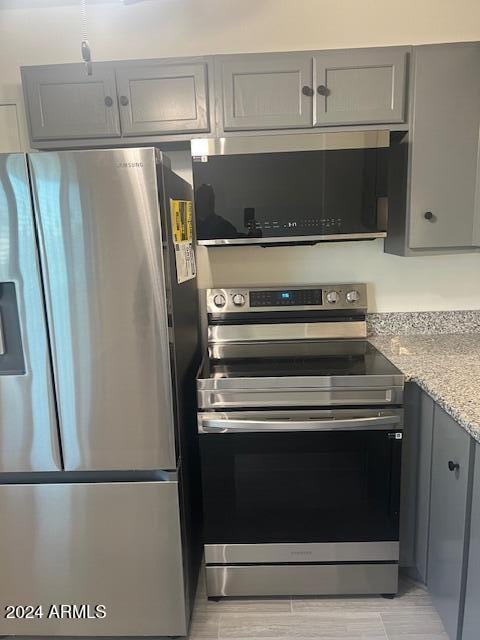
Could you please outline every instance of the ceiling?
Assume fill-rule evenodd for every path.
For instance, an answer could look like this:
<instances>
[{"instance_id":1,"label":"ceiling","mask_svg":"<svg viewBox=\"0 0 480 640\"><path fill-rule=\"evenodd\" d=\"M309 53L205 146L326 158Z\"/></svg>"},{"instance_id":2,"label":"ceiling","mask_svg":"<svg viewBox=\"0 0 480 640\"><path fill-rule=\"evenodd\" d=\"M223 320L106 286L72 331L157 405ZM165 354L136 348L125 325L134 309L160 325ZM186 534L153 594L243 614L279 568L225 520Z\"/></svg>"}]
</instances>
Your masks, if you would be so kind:
<instances>
[{"instance_id":1,"label":"ceiling","mask_svg":"<svg viewBox=\"0 0 480 640\"><path fill-rule=\"evenodd\" d=\"M0 0L0 9L24 9L45 8L80 5L80 0ZM153 1L151 0L87 0L87 4L133 4L137 2L148 1Z\"/></svg>"}]
</instances>

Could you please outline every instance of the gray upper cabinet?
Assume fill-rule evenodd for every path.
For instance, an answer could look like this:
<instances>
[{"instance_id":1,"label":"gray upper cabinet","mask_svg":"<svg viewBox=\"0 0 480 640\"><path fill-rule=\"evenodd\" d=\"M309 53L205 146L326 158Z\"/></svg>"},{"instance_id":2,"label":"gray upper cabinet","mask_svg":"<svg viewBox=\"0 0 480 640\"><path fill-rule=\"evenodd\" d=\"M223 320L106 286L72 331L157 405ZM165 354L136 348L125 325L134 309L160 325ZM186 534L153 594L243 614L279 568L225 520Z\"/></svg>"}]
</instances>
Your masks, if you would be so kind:
<instances>
[{"instance_id":1,"label":"gray upper cabinet","mask_svg":"<svg viewBox=\"0 0 480 640\"><path fill-rule=\"evenodd\" d=\"M93 66L93 74L88 76L84 64L70 64L22 68L22 80L25 92L31 137L32 141L37 141L71 139L108 138L121 136L117 100L115 74L113 66L107 63L98 63Z\"/></svg>"},{"instance_id":2,"label":"gray upper cabinet","mask_svg":"<svg viewBox=\"0 0 480 640\"><path fill-rule=\"evenodd\" d=\"M116 72L122 132L123 136L136 136L160 134L172 134L190 132L208 132L210 128L207 89L207 66L204 62L180 64L148 62L143 64L135 65L128 63L118 66Z\"/></svg>"},{"instance_id":3,"label":"gray upper cabinet","mask_svg":"<svg viewBox=\"0 0 480 640\"><path fill-rule=\"evenodd\" d=\"M312 74L313 60L311 54L290 54L263 54L230 56L222 57L217 61L222 89L223 113L223 126L225 131L276 129L312 127L313 113L313 99Z\"/></svg>"},{"instance_id":4,"label":"gray upper cabinet","mask_svg":"<svg viewBox=\"0 0 480 640\"><path fill-rule=\"evenodd\" d=\"M475 197L480 117L480 44L459 44L418 47L415 54L414 114L412 140L411 175L410 248L460 247L473 246L475 210Z\"/></svg>"},{"instance_id":5,"label":"gray upper cabinet","mask_svg":"<svg viewBox=\"0 0 480 640\"><path fill-rule=\"evenodd\" d=\"M470 484L471 480L471 458L473 454L473 440L443 410L435 406L432 463L429 546L428 555L428 586L435 606L443 622L450 640L459 640L459 629L461 625L461 611L463 580L465 568L464 563L465 539L468 526Z\"/></svg>"},{"instance_id":6,"label":"gray upper cabinet","mask_svg":"<svg viewBox=\"0 0 480 640\"><path fill-rule=\"evenodd\" d=\"M320 52L315 56L314 87L316 95L316 126L324 126L356 124L402 123L405 119L406 85L406 70L409 47L387 47L389 48L357 49L327 52Z\"/></svg>"},{"instance_id":7,"label":"gray upper cabinet","mask_svg":"<svg viewBox=\"0 0 480 640\"><path fill-rule=\"evenodd\" d=\"M475 471L473 485L473 495L471 519L470 542L469 556L464 615L462 640L478 640L480 631L480 444L476 444L475 449Z\"/></svg>"},{"instance_id":8,"label":"gray upper cabinet","mask_svg":"<svg viewBox=\"0 0 480 640\"><path fill-rule=\"evenodd\" d=\"M413 75L412 118L410 131L404 142L398 146L398 153L404 156L403 162L409 164L409 180L405 186L406 196L395 213L395 205L390 209L394 226L386 245L403 235L404 248L397 246L391 252L400 253L410 250L466 249L479 244L476 223L480 201L477 194L480 114L480 43L457 43L453 44L415 47L413 62Z\"/></svg>"}]
</instances>

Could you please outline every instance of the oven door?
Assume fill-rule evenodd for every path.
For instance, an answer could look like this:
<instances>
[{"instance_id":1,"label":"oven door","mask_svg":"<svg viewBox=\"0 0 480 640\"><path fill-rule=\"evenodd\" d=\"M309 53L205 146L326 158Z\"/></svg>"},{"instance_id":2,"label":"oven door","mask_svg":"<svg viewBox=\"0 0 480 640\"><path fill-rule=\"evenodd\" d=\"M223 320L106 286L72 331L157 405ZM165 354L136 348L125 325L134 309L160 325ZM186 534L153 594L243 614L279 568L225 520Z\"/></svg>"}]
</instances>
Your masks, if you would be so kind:
<instances>
[{"instance_id":1,"label":"oven door","mask_svg":"<svg viewBox=\"0 0 480 640\"><path fill-rule=\"evenodd\" d=\"M199 415L199 426L204 496L205 540L206 545L231 545L287 543L336 543L398 541L400 480L403 415L401 410L373 410L352 409L316 411L259 411L203 413Z\"/></svg>"}]
</instances>

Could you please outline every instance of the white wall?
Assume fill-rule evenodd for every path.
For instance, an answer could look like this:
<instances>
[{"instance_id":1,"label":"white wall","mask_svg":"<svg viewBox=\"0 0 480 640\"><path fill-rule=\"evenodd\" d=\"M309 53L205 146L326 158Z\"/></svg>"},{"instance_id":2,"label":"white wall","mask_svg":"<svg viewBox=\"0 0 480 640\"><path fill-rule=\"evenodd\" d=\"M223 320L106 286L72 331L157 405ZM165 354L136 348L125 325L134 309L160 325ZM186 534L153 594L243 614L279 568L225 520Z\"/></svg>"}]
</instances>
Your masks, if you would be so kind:
<instances>
[{"instance_id":1,"label":"white wall","mask_svg":"<svg viewBox=\"0 0 480 640\"><path fill-rule=\"evenodd\" d=\"M120 59L234 52L313 49L472 40L480 40L480 0L153 0L127 6L114 2L92 1L89 10L89 37L95 59ZM332 244L298 248L221 248L199 251L200 281L202 285L238 283L280 284L351 280L369 282L375 299L371 309L385 310L480 309L480 254L403 258L382 254L382 242ZM19 65L79 61L80 22L78 2L54 0L0 0L0 95L18 95ZM190 173L185 155L174 158L174 167L186 177Z\"/></svg>"},{"instance_id":2,"label":"white wall","mask_svg":"<svg viewBox=\"0 0 480 640\"><path fill-rule=\"evenodd\" d=\"M480 309L480 255L405 258L383 254L383 240L374 241L324 244L311 247L271 248L250 247L246 248L217 247L209 250L207 260L204 251L199 252L201 286L220 286L250 284L282 286L285 282L297 284L356 282L367 282L369 286L369 311L405 311L471 309Z\"/></svg>"}]
</instances>

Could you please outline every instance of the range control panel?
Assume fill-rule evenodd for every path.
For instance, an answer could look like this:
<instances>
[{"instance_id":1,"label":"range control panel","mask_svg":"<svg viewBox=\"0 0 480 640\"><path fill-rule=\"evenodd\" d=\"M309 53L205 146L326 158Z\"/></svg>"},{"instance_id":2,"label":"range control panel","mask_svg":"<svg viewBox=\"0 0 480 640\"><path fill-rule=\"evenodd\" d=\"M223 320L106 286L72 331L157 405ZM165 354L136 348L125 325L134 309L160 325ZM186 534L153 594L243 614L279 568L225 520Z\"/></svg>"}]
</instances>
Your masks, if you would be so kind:
<instances>
[{"instance_id":1,"label":"range control panel","mask_svg":"<svg viewBox=\"0 0 480 640\"><path fill-rule=\"evenodd\" d=\"M297 286L289 287L278 287L250 288L238 287L230 289L206 289L206 296L207 312L211 314L226 313L277 311L326 310L338 309L342 310L355 309L367 310L367 289L366 284L354 283L350 284L339 284L302 287Z\"/></svg>"},{"instance_id":2,"label":"range control panel","mask_svg":"<svg viewBox=\"0 0 480 640\"><path fill-rule=\"evenodd\" d=\"M322 305L322 289L284 289L279 291L273 290L250 291L249 297L250 307L268 307L301 306L310 305L317 306Z\"/></svg>"}]
</instances>

